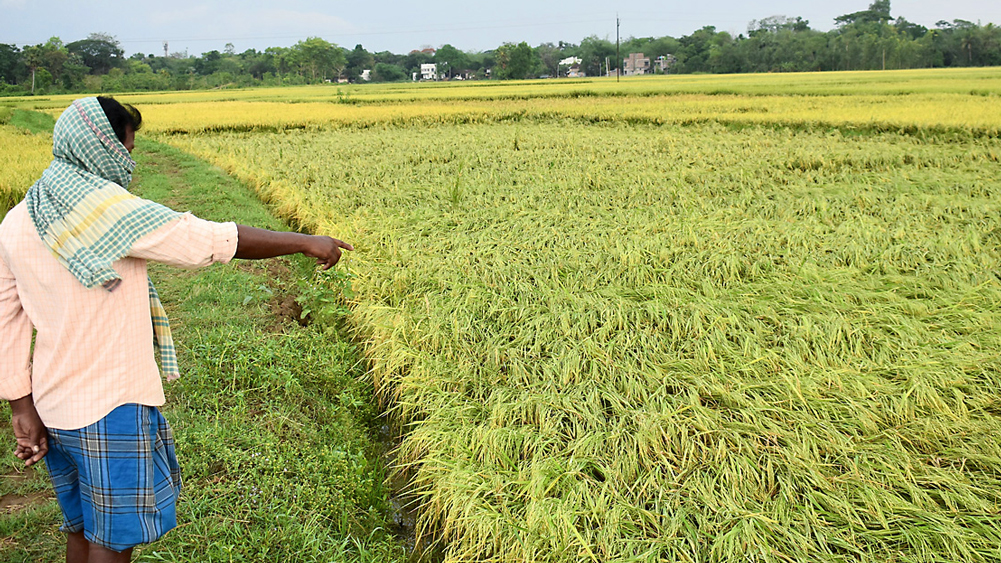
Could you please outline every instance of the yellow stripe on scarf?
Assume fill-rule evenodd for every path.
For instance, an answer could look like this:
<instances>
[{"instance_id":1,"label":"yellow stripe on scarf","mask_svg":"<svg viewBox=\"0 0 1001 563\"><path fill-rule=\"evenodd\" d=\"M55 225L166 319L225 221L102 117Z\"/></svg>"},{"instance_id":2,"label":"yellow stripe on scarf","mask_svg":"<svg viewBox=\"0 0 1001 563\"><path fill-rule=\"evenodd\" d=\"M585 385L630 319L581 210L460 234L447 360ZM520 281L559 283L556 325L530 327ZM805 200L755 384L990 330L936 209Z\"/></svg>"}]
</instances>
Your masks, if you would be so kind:
<instances>
[{"instance_id":1,"label":"yellow stripe on scarf","mask_svg":"<svg viewBox=\"0 0 1001 563\"><path fill-rule=\"evenodd\" d=\"M82 208L90 210L81 220L71 225L67 225L69 217L51 224L50 232L59 234L49 241L51 250L55 253L72 238L79 239L83 246L93 243L100 236L106 233L111 224L123 217L132 210L132 206L125 206L110 209L117 204L138 198L130 193L122 193L109 197L102 198L103 194L96 192L90 195L76 207L75 211ZM100 226L105 227L88 237L83 236L85 232L97 223L101 219ZM93 199L98 200L95 205L86 200Z\"/></svg>"}]
</instances>

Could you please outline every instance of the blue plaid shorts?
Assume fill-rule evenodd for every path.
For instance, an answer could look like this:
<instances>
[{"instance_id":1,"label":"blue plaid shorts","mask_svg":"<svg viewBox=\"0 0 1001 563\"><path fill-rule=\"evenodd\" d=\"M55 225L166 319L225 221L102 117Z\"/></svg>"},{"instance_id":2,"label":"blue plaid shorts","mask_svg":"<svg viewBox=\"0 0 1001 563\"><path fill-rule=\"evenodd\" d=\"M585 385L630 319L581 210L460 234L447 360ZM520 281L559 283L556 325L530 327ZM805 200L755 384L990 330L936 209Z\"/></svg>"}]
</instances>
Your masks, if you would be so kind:
<instances>
[{"instance_id":1,"label":"blue plaid shorts","mask_svg":"<svg viewBox=\"0 0 1001 563\"><path fill-rule=\"evenodd\" d=\"M166 421L156 407L128 404L118 407L98 422L77 430L49 429L49 451L44 458L64 517L62 531L72 533L82 532L88 541L118 552L155 540L176 526L176 501L181 489L180 471L175 454L172 433Z\"/></svg>"}]
</instances>

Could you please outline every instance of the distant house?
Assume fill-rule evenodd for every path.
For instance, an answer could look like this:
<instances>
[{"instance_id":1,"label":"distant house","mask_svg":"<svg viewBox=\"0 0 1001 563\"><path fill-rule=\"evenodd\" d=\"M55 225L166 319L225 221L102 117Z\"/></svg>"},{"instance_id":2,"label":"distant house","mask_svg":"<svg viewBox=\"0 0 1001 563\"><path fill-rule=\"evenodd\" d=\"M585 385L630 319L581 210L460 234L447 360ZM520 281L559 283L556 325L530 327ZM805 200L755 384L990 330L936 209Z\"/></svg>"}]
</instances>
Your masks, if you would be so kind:
<instances>
[{"instance_id":1,"label":"distant house","mask_svg":"<svg viewBox=\"0 0 1001 563\"><path fill-rule=\"evenodd\" d=\"M559 76L564 76L572 78L582 77L586 75L583 72L580 67L582 59L575 57L569 57L559 61Z\"/></svg>"},{"instance_id":2,"label":"distant house","mask_svg":"<svg viewBox=\"0 0 1001 563\"><path fill-rule=\"evenodd\" d=\"M437 65L434 63L423 63L420 68L421 74L421 80L438 80L437 69Z\"/></svg>"},{"instance_id":3,"label":"distant house","mask_svg":"<svg viewBox=\"0 0 1001 563\"><path fill-rule=\"evenodd\" d=\"M652 70L650 60L649 58L645 57L643 53L632 53L624 60L623 69L623 75L627 76L647 74Z\"/></svg>"},{"instance_id":4,"label":"distant house","mask_svg":"<svg viewBox=\"0 0 1001 563\"><path fill-rule=\"evenodd\" d=\"M676 62L676 58L670 54L660 56L655 59L656 66L658 67L661 72L668 73L671 66Z\"/></svg>"}]
</instances>

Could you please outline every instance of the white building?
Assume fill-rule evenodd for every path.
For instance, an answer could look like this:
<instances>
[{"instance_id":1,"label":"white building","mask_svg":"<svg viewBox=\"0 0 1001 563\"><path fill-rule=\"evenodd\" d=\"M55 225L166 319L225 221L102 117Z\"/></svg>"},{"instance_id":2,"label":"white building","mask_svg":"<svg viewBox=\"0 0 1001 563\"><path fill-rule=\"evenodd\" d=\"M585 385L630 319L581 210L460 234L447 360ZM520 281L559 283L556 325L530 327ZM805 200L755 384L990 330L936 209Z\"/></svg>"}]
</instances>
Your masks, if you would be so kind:
<instances>
[{"instance_id":1,"label":"white building","mask_svg":"<svg viewBox=\"0 0 1001 563\"><path fill-rule=\"evenodd\" d=\"M437 65L434 63L425 63L421 65L421 80L437 80Z\"/></svg>"},{"instance_id":2,"label":"white building","mask_svg":"<svg viewBox=\"0 0 1001 563\"><path fill-rule=\"evenodd\" d=\"M576 57L569 57L559 61L558 67L558 76L564 76L572 78L583 77L584 73L580 68L583 59Z\"/></svg>"}]
</instances>

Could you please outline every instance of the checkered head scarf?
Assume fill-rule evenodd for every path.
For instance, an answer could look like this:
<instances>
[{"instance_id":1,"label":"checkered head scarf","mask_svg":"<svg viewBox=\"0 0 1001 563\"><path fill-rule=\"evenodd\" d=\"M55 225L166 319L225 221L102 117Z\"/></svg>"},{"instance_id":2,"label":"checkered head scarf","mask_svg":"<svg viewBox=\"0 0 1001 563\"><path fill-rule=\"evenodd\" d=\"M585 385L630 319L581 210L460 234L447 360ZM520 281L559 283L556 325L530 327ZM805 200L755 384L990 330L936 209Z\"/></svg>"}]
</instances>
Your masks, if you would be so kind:
<instances>
[{"instance_id":1,"label":"checkered head scarf","mask_svg":"<svg viewBox=\"0 0 1001 563\"><path fill-rule=\"evenodd\" d=\"M88 289L100 286L111 292L121 283L121 276L111 267L114 262L126 256L134 242L180 216L177 212L154 202L139 198L126 190L136 164L116 135L97 98L91 97L74 101L57 120L53 133L53 160L42 176L28 191L25 198L30 217L43 242L57 260ZM155 344L160 356L161 366L168 380L175 379L179 374L168 321L151 280L148 285Z\"/></svg>"}]
</instances>

